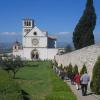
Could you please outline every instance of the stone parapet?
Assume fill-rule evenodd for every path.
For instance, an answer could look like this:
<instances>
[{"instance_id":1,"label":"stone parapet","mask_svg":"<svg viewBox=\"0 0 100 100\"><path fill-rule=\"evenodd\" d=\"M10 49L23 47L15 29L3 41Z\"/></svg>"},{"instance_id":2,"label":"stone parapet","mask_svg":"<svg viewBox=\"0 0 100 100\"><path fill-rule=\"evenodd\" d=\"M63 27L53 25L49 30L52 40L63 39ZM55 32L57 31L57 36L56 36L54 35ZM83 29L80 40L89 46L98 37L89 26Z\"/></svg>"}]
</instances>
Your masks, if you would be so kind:
<instances>
[{"instance_id":1,"label":"stone parapet","mask_svg":"<svg viewBox=\"0 0 100 100\"><path fill-rule=\"evenodd\" d=\"M55 58L58 63L58 65L62 65L61 64L66 67L71 63L74 67L75 64L78 65L79 69L79 71L82 67L84 63L87 67L88 72L91 78L92 74L92 70L94 65L96 61L98 56L100 56L100 44L94 44L96 45L92 45L78 50L74 51L73 52L62 55L56 55Z\"/></svg>"}]
</instances>

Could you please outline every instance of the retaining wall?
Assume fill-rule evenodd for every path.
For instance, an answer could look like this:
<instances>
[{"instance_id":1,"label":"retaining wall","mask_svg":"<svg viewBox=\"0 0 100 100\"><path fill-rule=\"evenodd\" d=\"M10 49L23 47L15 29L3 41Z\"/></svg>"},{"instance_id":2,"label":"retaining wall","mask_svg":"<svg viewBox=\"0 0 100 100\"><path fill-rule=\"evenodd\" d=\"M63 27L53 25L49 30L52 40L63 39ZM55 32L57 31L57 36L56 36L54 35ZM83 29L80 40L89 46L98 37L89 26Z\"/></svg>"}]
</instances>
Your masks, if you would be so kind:
<instances>
[{"instance_id":1,"label":"retaining wall","mask_svg":"<svg viewBox=\"0 0 100 100\"><path fill-rule=\"evenodd\" d=\"M62 65L61 64L66 67L68 65L71 63L73 66L76 64L78 65L80 71L81 67L82 69L83 64L86 64L88 72L91 78L92 74L92 70L94 65L96 61L98 56L100 56L100 44L96 44L91 46L90 46L77 50L70 53L67 53L63 55L57 55L56 54L55 59L58 63L58 65Z\"/></svg>"}]
</instances>

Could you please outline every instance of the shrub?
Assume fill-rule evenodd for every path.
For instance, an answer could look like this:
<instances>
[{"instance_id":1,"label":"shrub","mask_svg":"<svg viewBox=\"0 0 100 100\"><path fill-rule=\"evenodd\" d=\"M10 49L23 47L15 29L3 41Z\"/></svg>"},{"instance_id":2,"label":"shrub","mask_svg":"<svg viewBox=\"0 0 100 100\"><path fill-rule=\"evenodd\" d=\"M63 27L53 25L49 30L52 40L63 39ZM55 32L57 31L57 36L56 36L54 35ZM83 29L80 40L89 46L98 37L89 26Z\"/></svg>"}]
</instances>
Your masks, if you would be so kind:
<instances>
[{"instance_id":1,"label":"shrub","mask_svg":"<svg viewBox=\"0 0 100 100\"><path fill-rule=\"evenodd\" d=\"M75 74L78 73L78 66L76 64L73 69L73 73Z\"/></svg>"},{"instance_id":2,"label":"shrub","mask_svg":"<svg viewBox=\"0 0 100 100\"><path fill-rule=\"evenodd\" d=\"M62 64L59 66L62 70L63 69L63 65Z\"/></svg>"},{"instance_id":3,"label":"shrub","mask_svg":"<svg viewBox=\"0 0 100 100\"><path fill-rule=\"evenodd\" d=\"M73 73L73 68L71 62L67 68L66 67L67 72L66 70L68 77L68 78L72 78L71 77Z\"/></svg>"},{"instance_id":4,"label":"shrub","mask_svg":"<svg viewBox=\"0 0 100 100\"><path fill-rule=\"evenodd\" d=\"M58 64L56 60L55 59L54 62L54 66L56 66L57 68Z\"/></svg>"},{"instance_id":5,"label":"shrub","mask_svg":"<svg viewBox=\"0 0 100 100\"><path fill-rule=\"evenodd\" d=\"M91 87L91 90L97 94L100 94L100 56L99 56L94 66L93 71L92 79L90 87Z\"/></svg>"},{"instance_id":6,"label":"shrub","mask_svg":"<svg viewBox=\"0 0 100 100\"><path fill-rule=\"evenodd\" d=\"M10 77L6 71L2 70L0 70L0 100L23 100L21 93L21 90L19 86L17 86L19 85L15 83Z\"/></svg>"},{"instance_id":7,"label":"shrub","mask_svg":"<svg viewBox=\"0 0 100 100\"><path fill-rule=\"evenodd\" d=\"M71 63L70 63L67 70L68 73L72 73L73 72L73 68Z\"/></svg>"},{"instance_id":8,"label":"shrub","mask_svg":"<svg viewBox=\"0 0 100 100\"><path fill-rule=\"evenodd\" d=\"M86 71L87 73L87 69L85 64L84 64L80 72L80 75L83 75Z\"/></svg>"}]
</instances>

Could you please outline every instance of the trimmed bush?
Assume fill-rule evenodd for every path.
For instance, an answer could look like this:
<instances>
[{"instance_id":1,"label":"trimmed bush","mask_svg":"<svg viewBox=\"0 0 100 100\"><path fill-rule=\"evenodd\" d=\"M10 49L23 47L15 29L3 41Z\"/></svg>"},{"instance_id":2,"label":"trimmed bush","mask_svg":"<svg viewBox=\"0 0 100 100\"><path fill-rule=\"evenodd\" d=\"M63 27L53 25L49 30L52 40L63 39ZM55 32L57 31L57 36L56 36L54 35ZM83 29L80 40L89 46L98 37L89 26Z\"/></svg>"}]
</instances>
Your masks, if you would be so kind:
<instances>
[{"instance_id":1,"label":"trimmed bush","mask_svg":"<svg viewBox=\"0 0 100 100\"><path fill-rule=\"evenodd\" d=\"M87 69L85 64L84 64L80 72L80 75L83 75L86 71L87 73Z\"/></svg>"},{"instance_id":2,"label":"trimmed bush","mask_svg":"<svg viewBox=\"0 0 100 100\"><path fill-rule=\"evenodd\" d=\"M73 69L73 73L75 74L78 73L78 66L76 64Z\"/></svg>"},{"instance_id":3,"label":"trimmed bush","mask_svg":"<svg viewBox=\"0 0 100 100\"><path fill-rule=\"evenodd\" d=\"M71 63L70 63L67 70L68 71L66 72L71 74L73 72L73 68Z\"/></svg>"},{"instance_id":4,"label":"trimmed bush","mask_svg":"<svg viewBox=\"0 0 100 100\"><path fill-rule=\"evenodd\" d=\"M63 69L63 65L62 64L59 66L62 70Z\"/></svg>"},{"instance_id":5,"label":"trimmed bush","mask_svg":"<svg viewBox=\"0 0 100 100\"><path fill-rule=\"evenodd\" d=\"M71 62L67 68L67 70L68 78L72 79L71 78L73 73L73 68Z\"/></svg>"},{"instance_id":6,"label":"trimmed bush","mask_svg":"<svg viewBox=\"0 0 100 100\"><path fill-rule=\"evenodd\" d=\"M94 66L93 71L92 79L90 87L91 87L91 90L97 94L100 94L100 56L99 56Z\"/></svg>"},{"instance_id":7,"label":"trimmed bush","mask_svg":"<svg viewBox=\"0 0 100 100\"><path fill-rule=\"evenodd\" d=\"M10 77L9 74L5 71L0 69L0 100L23 100L21 93L21 90L19 86L18 87L18 83L17 85Z\"/></svg>"}]
</instances>

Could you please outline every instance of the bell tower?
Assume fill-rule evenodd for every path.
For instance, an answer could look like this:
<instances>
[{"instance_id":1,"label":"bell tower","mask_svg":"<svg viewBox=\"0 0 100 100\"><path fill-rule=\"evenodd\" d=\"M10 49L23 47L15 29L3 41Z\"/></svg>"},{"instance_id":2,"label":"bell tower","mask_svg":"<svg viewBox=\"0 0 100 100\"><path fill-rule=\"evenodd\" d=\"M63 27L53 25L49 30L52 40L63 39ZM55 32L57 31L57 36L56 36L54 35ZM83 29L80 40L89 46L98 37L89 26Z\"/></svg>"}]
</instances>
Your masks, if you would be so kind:
<instances>
[{"instance_id":1,"label":"bell tower","mask_svg":"<svg viewBox=\"0 0 100 100\"><path fill-rule=\"evenodd\" d=\"M32 29L34 26L34 21L31 19L24 19L23 22L23 36L27 35Z\"/></svg>"},{"instance_id":2,"label":"bell tower","mask_svg":"<svg viewBox=\"0 0 100 100\"><path fill-rule=\"evenodd\" d=\"M34 27L34 21L33 20L28 18L29 19L23 19L22 23L23 29L23 35L22 33L23 39L23 48L25 46L26 36Z\"/></svg>"}]
</instances>

